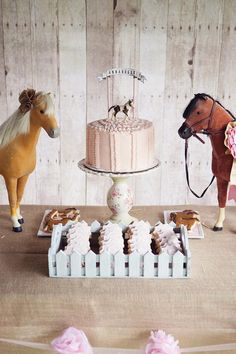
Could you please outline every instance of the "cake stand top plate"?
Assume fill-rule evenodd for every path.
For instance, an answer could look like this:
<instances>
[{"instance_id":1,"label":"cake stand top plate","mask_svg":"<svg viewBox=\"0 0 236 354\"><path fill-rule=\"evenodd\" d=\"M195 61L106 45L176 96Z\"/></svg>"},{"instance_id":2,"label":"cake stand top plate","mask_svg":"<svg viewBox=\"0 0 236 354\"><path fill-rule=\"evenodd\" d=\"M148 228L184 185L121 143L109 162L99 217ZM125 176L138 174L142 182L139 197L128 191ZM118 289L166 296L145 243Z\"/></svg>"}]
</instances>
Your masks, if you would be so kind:
<instances>
[{"instance_id":1,"label":"cake stand top plate","mask_svg":"<svg viewBox=\"0 0 236 354\"><path fill-rule=\"evenodd\" d=\"M150 172L154 170L160 166L160 161L157 159L156 158L155 165L148 169L138 171L130 172L120 172L104 171L93 168L88 167L85 162L85 159L83 159L78 163L78 167L82 170L87 173L103 176L114 177L128 177L145 173Z\"/></svg>"}]
</instances>

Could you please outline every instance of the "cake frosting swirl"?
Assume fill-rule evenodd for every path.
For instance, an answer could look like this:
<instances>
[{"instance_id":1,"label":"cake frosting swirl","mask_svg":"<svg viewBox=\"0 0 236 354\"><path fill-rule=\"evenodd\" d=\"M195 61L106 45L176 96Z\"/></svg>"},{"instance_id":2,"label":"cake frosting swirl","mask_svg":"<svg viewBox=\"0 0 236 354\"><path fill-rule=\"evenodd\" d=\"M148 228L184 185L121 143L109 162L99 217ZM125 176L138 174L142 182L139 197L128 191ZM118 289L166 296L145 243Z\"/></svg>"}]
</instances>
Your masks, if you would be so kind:
<instances>
[{"instance_id":1,"label":"cake frosting swirl","mask_svg":"<svg viewBox=\"0 0 236 354\"><path fill-rule=\"evenodd\" d=\"M114 118L104 119L98 120L91 123L90 124L91 127L99 129L100 131L104 130L108 132L129 132L131 133L138 130L147 128L151 126L152 126L152 122L151 122L147 120L128 117L120 118L112 117Z\"/></svg>"}]
</instances>

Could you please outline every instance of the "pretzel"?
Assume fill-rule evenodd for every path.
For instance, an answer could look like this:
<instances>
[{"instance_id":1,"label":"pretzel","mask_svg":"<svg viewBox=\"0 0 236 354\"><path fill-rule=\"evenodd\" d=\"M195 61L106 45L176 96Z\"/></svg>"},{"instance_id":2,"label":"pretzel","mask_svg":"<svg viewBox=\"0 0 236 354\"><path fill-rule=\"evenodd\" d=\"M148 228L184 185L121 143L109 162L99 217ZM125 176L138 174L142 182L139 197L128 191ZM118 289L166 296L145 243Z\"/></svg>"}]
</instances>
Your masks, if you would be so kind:
<instances>
[{"instance_id":1,"label":"pretzel","mask_svg":"<svg viewBox=\"0 0 236 354\"><path fill-rule=\"evenodd\" d=\"M174 212L170 213L170 220L174 222L176 225L176 227L180 227L181 223L182 224L186 226L188 230L192 230L193 227L198 223L200 223L200 218L199 214L195 211L191 210L183 210L185 211L178 212Z\"/></svg>"},{"instance_id":2,"label":"pretzel","mask_svg":"<svg viewBox=\"0 0 236 354\"><path fill-rule=\"evenodd\" d=\"M53 228L53 225L57 225L61 223L64 227L69 221L77 222L78 221L80 216L79 212L80 211L75 208L67 208L63 210L60 210L54 209L46 215L44 220L43 231L46 232L52 232Z\"/></svg>"}]
</instances>

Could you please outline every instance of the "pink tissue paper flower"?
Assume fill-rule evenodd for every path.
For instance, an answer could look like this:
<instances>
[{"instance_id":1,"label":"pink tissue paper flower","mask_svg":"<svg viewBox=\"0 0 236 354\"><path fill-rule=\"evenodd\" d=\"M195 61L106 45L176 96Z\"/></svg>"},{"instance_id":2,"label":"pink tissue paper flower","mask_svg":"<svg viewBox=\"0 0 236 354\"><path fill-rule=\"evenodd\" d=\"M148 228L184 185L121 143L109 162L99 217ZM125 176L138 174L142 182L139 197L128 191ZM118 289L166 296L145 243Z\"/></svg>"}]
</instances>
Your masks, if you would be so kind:
<instances>
[{"instance_id":1,"label":"pink tissue paper flower","mask_svg":"<svg viewBox=\"0 0 236 354\"><path fill-rule=\"evenodd\" d=\"M145 354L180 354L180 349L178 345L178 341L175 341L174 337L170 335L167 335L164 331L160 330L158 331L152 331L145 349Z\"/></svg>"},{"instance_id":2,"label":"pink tissue paper flower","mask_svg":"<svg viewBox=\"0 0 236 354\"><path fill-rule=\"evenodd\" d=\"M61 354L93 354L93 351L84 332L73 327L69 327L63 332L62 336L59 337L54 339L51 343L52 346L54 350Z\"/></svg>"},{"instance_id":3,"label":"pink tissue paper flower","mask_svg":"<svg viewBox=\"0 0 236 354\"><path fill-rule=\"evenodd\" d=\"M235 159L236 157L236 126L232 127L228 127L226 131L226 137L225 141L226 145L230 151L230 152Z\"/></svg>"}]
</instances>

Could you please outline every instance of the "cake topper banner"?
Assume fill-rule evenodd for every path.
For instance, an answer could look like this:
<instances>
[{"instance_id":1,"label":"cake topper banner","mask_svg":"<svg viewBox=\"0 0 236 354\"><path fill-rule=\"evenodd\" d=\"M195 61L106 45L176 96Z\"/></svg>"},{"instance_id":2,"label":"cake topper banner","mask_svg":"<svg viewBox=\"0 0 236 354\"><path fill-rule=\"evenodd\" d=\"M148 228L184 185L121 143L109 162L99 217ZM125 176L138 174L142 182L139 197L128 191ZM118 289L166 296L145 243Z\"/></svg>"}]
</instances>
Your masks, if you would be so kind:
<instances>
[{"instance_id":1,"label":"cake topper banner","mask_svg":"<svg viewBox=\"0 0 236 354\"><path fill-rule=\"evenodd\" d=\"M168 334L161 330L156 331L152 331L144 349L133 349L92 347L89 342L84 332L74 327L69 327L64 331L62 335L54 339L51 343L51 345L41 343L37 343L17 340L0 338L0 342L3 342L20 346L23 346L34 349L49 350L62 354L175 354L186 353L218 351L232 350L236 350L236 343L232 343L197 347L185 348L180 349L178 340L175 340L173 336Z\"/></svg>"},{"instance_id":2,"label":"cake topper banner","mask_svg":"<svg viewBox=\"0 0 236 354\"><path fill-rule=\"evenodd\" d=\"M112 68L101 74L98 78L99 81L106 80L104 79L111 77L109 76L122 75L127 75L137 79L143 83L146 79L146 77L135 69L127 68Z\"/></svg>"}]
</instances>

